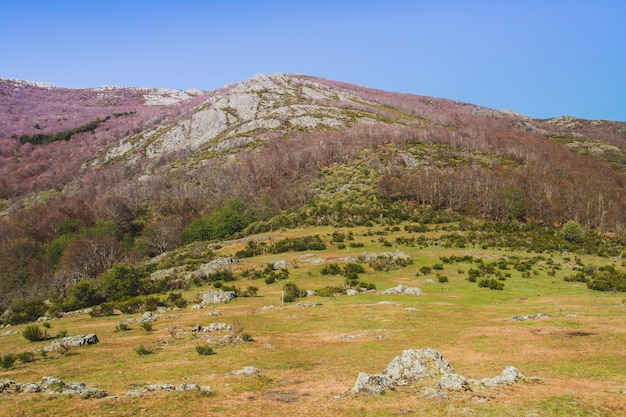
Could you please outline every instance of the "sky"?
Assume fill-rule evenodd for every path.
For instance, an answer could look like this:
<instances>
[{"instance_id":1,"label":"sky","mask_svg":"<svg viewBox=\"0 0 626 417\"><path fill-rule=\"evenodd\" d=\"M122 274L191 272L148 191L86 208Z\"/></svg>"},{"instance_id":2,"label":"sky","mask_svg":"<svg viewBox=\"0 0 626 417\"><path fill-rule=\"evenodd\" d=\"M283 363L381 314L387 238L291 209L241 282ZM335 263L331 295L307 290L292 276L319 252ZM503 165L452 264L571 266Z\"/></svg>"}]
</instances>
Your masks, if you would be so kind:
<instances>
[{"instance_id":1,"label":"sky","mask_svg":"<svg viewBox=\"0 0 626 417\"><path fill-rule=\"evenodd\" d=\"M285 1L143 0L2 0L0 7L0 77L49 82L62 87L81 88L109 85L211 90L264 73L295 73L316 76L384 90L453 99L500 110L513 110L530 117L545 118L567 115L583 118L626 121L626 0L524 0L413 0L362 1L350 0Z\"/></svg>"}]
</instances>

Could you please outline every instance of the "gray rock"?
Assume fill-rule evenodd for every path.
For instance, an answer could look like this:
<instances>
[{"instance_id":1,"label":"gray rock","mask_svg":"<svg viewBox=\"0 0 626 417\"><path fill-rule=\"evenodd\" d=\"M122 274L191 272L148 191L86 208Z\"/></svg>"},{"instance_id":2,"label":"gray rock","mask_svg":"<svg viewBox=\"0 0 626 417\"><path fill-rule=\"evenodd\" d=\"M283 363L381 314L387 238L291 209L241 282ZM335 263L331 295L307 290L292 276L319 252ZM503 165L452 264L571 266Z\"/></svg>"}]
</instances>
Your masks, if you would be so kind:
<instances>
[{"instance_id":1,"label":"gray rock","mask_svg":"<svg viewBox=\"0 0 626 417\"><path fill-rule=\"evenodd\" d=\"M444 374L441 379L438 385L440 389L455 391L462 391L470 389L467 381L465 377L459 374L453 373L455 374Z\"/></svg>"},{"instance_id":2,"label":"gray rock","mask_svg":"<svg viewBox=\"0 0 626 417\"><path fill-rule=\"evenodd\" d=\"M442 399L447 400L448 398L447 393L439 389L431 387L426 387L423 391L422 393L425 398L432 399Z\"/></svg>"},{"instance_id":3,"label":"gray rock","mask_svg":"<svg viewBox=\"0 0 626 417\"><path fill-rule=\"evenodd\" d=\"M273 267L276 269L286 269L292 267L293 265L286 260L278 260L273 263Z\"/></svg>"},{"instance_id":4,"label":"gray rock","mask_svg":"<svg viewBox=\"0 0 626 417\"><path fill-rule=\"evenodd\" d=\"M52 352L57 350L63 347L75 347L96 344L99 342L98 337L94 334L88 334L90 335L85 335L69 336L53 342L49 345L42 349L46 352Z\"/></svg>"},{"instance_id":5,"label":"gray rock","mask_svg":"<svg viewBox=\"0 0 626 417\"><path fill-rule=\"evenodd\" d=\"M543 313L538 313L540 314L532 315L515 315L509 318L509 321L525 321L550 318L553 317L549 314Z\"/></svg>"},{"instance_id":6,"label":"gray rock","mask_svg":"<svg viewBox=\"0 0 626 417\"><path fill-rule=\"evenodd\" d=\"M358 376L354 386L351 391L354 393L358 393L362 392L377 395L379 395L385 391L385 390L393 385L392 381L385 375L381 374L371 374L363 372L360 372Z\"/></svg>"},{"instance_id":7,"label":"gray rock","mask_svg":"<svg viewBox=\"0 0 626 417\"><path fill-rule=\"evenodd\" d=\"M192 391L199 390L199 386L197 384L193 383L191 384L183 383L176 387L176 391Z\"/></svg>"},{"instance_id":8,"label":"gray rock","mask_svg":"<svg viewBox=\"0 0 626 417\"><path fill-rule=\"evenodd\" d=\"M523 374L513 366L509 365L502 371L501 375L493 378L484 378L480 380L481 385L486 387L490 387L515 384L516 382L525 378Z\"/></svg>"},{"instance_id":9,"label":"gray rock","mask_svg":"<svg viewBox=\"0 0 626 417\"><path fill-rule=\"evenodd\" d=\"M192 306L192 308L203 308L209 305L216 304L225 303L237 297L234 291L212 290L202 294L202 299L201 303L196 305Z\"/></svg>"},{"instance_id":10,"label":"gray rock","mask_svg":"<svg viewBox=\"0 0 626 417\"><path fill-rule=\"evenodd\" d=\"M394 358L383 372L392 381L397 385L407 385L422 378L455 373L453 368L443 357L440 352L435 349L429 348L416 350L412 349L402 351L401 355Z\"/></svg>"},{"instance_id":11,"label":"gray rock","mask_svg":"<svg viewBox=\"0 0 626 417\"><path fill-rule=\"evenodd\" d=\"M227 376L259 376L261 375L260 371L256 368L251 366L247 366L239 370L228 373Z\"/></svg>"},{"instance_id":12,"label":"gray rock","mask_svg":"<svg viewBox=\"0 0 626 417\"><path fill-rule=\"evenodd\" d=\"M172 391L176 390L176 386L169 384L149 384L143 386L143 391L151 392L156 391Z\"/></svg>"},{"instance_id":13,"label":"gray rock","mask_svg":"<svg viewBox=\"0 0 626 417\"><path fill-rule=\"evenodd\" d=\"M352 289L347 289L346 292L347 295L350 296L354 296L359 294L359 291Z\"/></svg>"},{"instance_id":14,"label":"gray rock","mask_svg":"<svg viewBox=\"0 0 626 417\"><path fill-rule=\"evenodd\" d=\"M410 287L400 284L400 285L378 292L379 294L388 295L398 294L417 295L422 295L422 290L417 287Z\"/></svg>"},{"instance_id":15,"label":"gray rock","mask_svg":"<svg viewBox=\"0 0 626 417\"><path fill-rule=\"evenodd\" d=\"M234 328L230 325L223 323L212 323L208 326L205 326L197 325L192 328L192 332L212 332L225 330L232 331Z\"/></svg>"}]
</instances>

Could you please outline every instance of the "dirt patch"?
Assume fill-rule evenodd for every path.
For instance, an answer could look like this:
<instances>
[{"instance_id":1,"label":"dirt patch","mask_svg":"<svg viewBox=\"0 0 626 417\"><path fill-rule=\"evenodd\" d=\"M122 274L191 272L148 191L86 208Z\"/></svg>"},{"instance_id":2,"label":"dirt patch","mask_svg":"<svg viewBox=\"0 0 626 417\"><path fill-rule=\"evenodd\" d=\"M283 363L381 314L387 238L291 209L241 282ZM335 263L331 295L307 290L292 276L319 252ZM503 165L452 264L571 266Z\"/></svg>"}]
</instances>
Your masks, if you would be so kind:
<instances>
[{"instance_id":1,"label":"dirt patch","mask_svg":"<svg viewBox=\"0 0 626 417\"><path fill-rule=\"evenodd\" d=\"M294 390L289 390L285 391L270 391L265 394L265 398L274 401L286 403L296 402L297 401L304 398L309 397L309 393L301 393L301 394Z\"/></svg>"},{"instance_id":2,"label":"dirt patch","mask_svg":"<svg viewBox=\"0 0 626 417\"><path fill-rule=\"evenodd\" d=\"M567 332L566 331L565 336L570 337L585 337L595 335L597 334L595 333L580 331L573 331L571 332Z\"/></svg>"}]
</instances>

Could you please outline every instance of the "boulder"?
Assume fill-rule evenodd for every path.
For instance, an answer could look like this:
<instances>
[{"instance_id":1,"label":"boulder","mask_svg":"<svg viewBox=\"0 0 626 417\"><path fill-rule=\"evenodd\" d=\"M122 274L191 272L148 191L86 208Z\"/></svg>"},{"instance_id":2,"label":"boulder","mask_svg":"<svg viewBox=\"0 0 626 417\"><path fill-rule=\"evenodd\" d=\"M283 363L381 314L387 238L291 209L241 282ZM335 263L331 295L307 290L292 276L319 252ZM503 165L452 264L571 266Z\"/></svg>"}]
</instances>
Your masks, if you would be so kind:
<instances>
[{"instance_id":1,"label":"boulder","mask_svg":"<svg viewBox=\"0 0 626 417\"><path fill-rule=\"evenodd\" d=\"M539 314L531 315L515 315L509 318L510 321L525 321L550 318L553 317L549 314L543 313L537 313Z\"/></svg>"},{"instance_id":2,"label":"boulder","mask_svg":"<svg viewBox=\"0 0 626 417\"><path fill-rule=\"evenodd\" d=\"M509 365L502 371L501 375L497 376L493 378L484 378L480 380L480 384L486 387L490 387L506 385L511 385L525 378L523 374L519 370L513 366Z\"/></svg>"},{"instance_id":3,"label":"boulder","mask_svg":"<svg viewBox=\"0 0 626 417\"><path fill-rule=\"evenodd\" d=\"M400 284L400 285L378 292L379 294L388 295L398 294L417 295L422 295L422 290L417 287L410 287Z\"/></svg>"},{"instance_id":4,"label":"boulder","mask_svg":"<svg viewBox=\"0 0 626 417\"><path fill-rule=\"evenodd\" d=\"M261 375L260 371L256 368L251 366L247 366L237 371L233 371L227 374L227 376L259 376Z\"/></svg>"},{"instance_id":5,"label":"boulder","mask_svg":"<svg viewBox=\"0 0 626 417\"><path fill-rule=\"evenodd\" d=\"M449 374L445 374L442 376L438 386L442 389L454 391L462 391L470 389L467 380L464 376L454 373Z\"/></svg>"},{"instance_id":6,"label":"boulder","mask_svg":"<svg viewBox=\"0 0 626 417\"><path fill-rule=\"evenodd\" d=\"M49 345L42 349L46 352L51 352L59 350L62 347L74 347L88 345L96 344L99 342L98 337L94 334L88 334L90 335L85 335L69 336L53 342Z\"/></svg>"},{"instance_id":7,"label":"boulder","mask_svg":"<svg viewBox=\"0 0 626 417\"><path fill-rule=\"evenodd\" d=\"M362 392L376 395L380 395L385 390L393 385L392 381L385 375L381 374L371 374L363 372L360 372L357 378L357 380L352 390L353 393L358 393Z\"/></svg>"},{"instance_id":8,"label":"boulder","mask_svg":"<svg viewBox=\"0 0 626 417\"><path fill-rule=\"evenodd\" d=\"M461 375L457 374L451 364L445 360L438 350L430 348L416 350L412 349L406 350L392 360L384 371L378 374L372 374L360 372L356 382L352 389L353 393L363 392L378 395L384 392L387 388L412 384L416 383L421 380L430 381L434 378L438 378L438 382L425 389L425 397L446 398L445 391L460 391L471 390L472 386L488 387L514 384L526 377L513 366L507 366L500 375L494 378L487 378L480 380L470 380Z\"/></svg>"},{"instance_id":9,"label":"boulder","mask_svg":"<svg viewBox=\"0 0 626 417\"><path fill-rule=\"evenodd\" d=\"M401 355L394 358L383 372L386 375L397 385L407 385L422 378L455 373L453 367L446 361L438 350L430 348L416 350L414 349L404 350Z\"/></svg>"},{"instance_id":10,"label":"boulder","mask_svg":"<svg viewBox=\"0 0 626 417\"><path fill-rule=\"evenodd\" d=\"M192 308L203 308L209 305L216 304L225 303L237 297L235 291L212 290L202 294L202 299L201 303L196 305L192 306Z\"/></svg>"}]
</instances>

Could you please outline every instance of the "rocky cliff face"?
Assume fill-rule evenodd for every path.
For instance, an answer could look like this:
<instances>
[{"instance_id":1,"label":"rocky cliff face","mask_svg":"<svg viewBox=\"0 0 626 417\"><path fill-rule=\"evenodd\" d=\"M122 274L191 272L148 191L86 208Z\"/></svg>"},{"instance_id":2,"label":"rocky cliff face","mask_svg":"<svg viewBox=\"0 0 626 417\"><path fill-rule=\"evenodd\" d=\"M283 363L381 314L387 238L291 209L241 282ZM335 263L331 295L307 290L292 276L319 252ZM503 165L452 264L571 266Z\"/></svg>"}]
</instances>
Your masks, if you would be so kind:
<instances>
[{"instance_id":1,"label":"rocky cliff face","mask_svg":"<svg viewBox=\"0 0 626 417\"><path fill-rule=\"evenodd\" d=\"M294 76L276 74L271 76L258 75L248 80L229 86L212 96L195 108L192 115L183 119L125 139L111 148L101 157L100 162L106 163L118 159L137 161L140 155L153 159L159 158L166 153L179 153L183 151L202 151L199 157L231 152L235 149L253 146L276 135L320 129L334 129L349 126L358 121L375 121L376 116L365 111L356 111L349 107L361 106L364 102L351 93Z\"/></svg>"}]
</instances>

